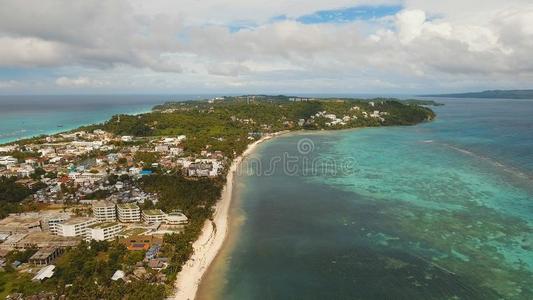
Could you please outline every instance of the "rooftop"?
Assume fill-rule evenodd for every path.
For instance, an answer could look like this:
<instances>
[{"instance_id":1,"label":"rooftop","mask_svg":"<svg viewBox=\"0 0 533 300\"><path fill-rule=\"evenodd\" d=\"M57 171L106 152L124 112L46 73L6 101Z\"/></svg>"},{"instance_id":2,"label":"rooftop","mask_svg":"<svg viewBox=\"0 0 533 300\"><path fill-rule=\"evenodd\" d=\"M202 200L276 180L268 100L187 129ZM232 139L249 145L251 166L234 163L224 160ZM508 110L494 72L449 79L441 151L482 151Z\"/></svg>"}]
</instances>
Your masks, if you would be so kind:
<instances>
[{"instance_id":1,"label":"rooftop","mask_svg":"<svg viewBox=\"0 0 533 300\"><path fill-rule=\"evenodd\" d=\"M158 209L152 209L148 210L143 210L143 213L146 215L162 215L165 213L162 210Z\"/></svg>"},{"instance_id":2,"label":"rooftop","mask_svg":"<svg viewBox=\"0 0 533 300\"><path fill-rule=\"evenodd\" d=\"M54 235L48 232L33 232L28 234L24 238L24 243L36 245L53 243L56 244L74 244L80 239L73 237L65 237L58 235Z\"/></svg>"},{"instance_id":3,"label":"rooftop","mask_svg":"<svg viewBox=\"0 0 533 300\"><path fill-rule=\"evenodd\" d=\"M39 260L46 259L51 255L58 249L54 247L45 247L47 248L42 248L37 251L30 259L35 260Z\"/></svg>"},{"instance_id":4,"label":"rooftop","mask_svg":"<svg viewBox=\"0 0 533 300\"><path fill-rule=\"evenodd\" d=\"M50 265L45 267L38 272L33 279L34 280L42 280L46 278L50 278L52 277L54 273L55 265Z\"/></svg>"},{"instance_id":5,"label":"rooftop","mask_svg":"<svg viewBox=\"0 0 533 300\"><path fill-rule=\"evenodd\" d=\"M67 220L62 224L69 225L73 225L87 222L93 220L94 220L94 218L88 217L78 217Z\"/></svg>"},{"instance_id":6,"label":"rooftop","mask_svg":"<svg viewBox=\"0 0 533 300\"><path fill-rule=\"evenodd\" d=\"M117 207L120 209L139 209L139 206L133 203L120 203L122 204L117 204Z\"/></svg>"},{"instance_id":7,"label":"rooftop","mask_svg":"<svg viewBox=\"0 0 533 300\"><path fill-rule=\"evenodd\" d=\"M168 214L170 216L181 216L186 217L182 212L178 211L175 211Z\"/></svg>"},{"instance_id":8,"label":"rooftop","mask_svg":"<svg viewBox=\"0 0 533 300\"><path fill-rule=\"evenodd\" d=\"M117 270L113 275L111 278L111 280L115 281L119 279L123 279L125 275L125 272L121 270Z\"/></svg>"},{"instance_id":9,"label":"rooftop","mask_svg":"<svg viewBox=\"0 0 533 300\"><path fill-rule=\"evenodd\" d=\"M122 233L123 236L136 236L144 233L148 231L150 229L144 228L131 228L129 229L125 229Z\"/></svg>"},{"instance_id":10,"label":"rooftop","mask_svg":"<svg viewBox=\"0 0 533 300\"><path fill-rule=\"evenodd\" d=\"M105 200L99 200L94 202L93 201L92 206L95 208L102 208L113 207L116 205L113 202Z\"/></svg>"}]
</instances>

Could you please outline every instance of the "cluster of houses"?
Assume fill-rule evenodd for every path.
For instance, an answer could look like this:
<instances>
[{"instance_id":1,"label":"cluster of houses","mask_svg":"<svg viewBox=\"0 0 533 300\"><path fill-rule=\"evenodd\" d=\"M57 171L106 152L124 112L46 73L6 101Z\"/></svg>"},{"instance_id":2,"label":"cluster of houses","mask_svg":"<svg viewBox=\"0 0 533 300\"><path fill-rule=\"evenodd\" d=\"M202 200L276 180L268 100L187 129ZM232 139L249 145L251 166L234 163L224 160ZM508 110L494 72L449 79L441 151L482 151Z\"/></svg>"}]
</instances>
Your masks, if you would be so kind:
<instances>
[{"instance_id":1,"label":"cluster of houses","mask_svg":"<svg viewBox=\"0 0 533 300\"><path fill-rule=\"evenodd\" d=\"M307 102L315 100L314 98L298 97L291 97L290 96L289 101L294 102Z\"/></svg>"},{"instance_id":2,"label":"cluster of houses","mask_svg":"<svg viewBox=\"0 0 533 300\"><path fill-rule=\"evenodd\" d=\"M334 126L338 125L342 126L348 124L346 123L353 119L357 119L357 116L345 116L341 118L336 118L338 117L334 114L328 113L324 111L316 113L314 116L310 117L313 119L318 118L324 118L328 120L329 121L325 123L327 127L328 126Z\"/></svg>"},{"instance_id":3,"label":"cluster of houses","mask_svg":"<svg viewBox=\"0 0 533 300\"><path fill-rule=\"evenodd\" d=\"M384 116L388 115L388 113L375 110L369 113L369 112L361 110L361 108L357 106L353 106L350 110L352 113L352 115L345 115L342 117L338 117L334 114L323 111L319 112L312 116L310 122L312 122L317 119L322 118L326 119L325 126L343 126L347 124L351 121L356 120L360 117L366 118L375 118L381 121L381 122L385 121ZM300 119L299 126L303 126L305 121ZM373 107L375 106L375 102L369 102L369 105Z\"/></svg>"},{"instance_id":4,"label":"cluster of houses","mask_svg":"<svg viewBox=\"0 0 533 300\"><path fill-rule=\"evenodd\" d=\"M167 261L163 254L167 249L163 244L163 238L166 233L180 232L189 221L186 215L179 211L165 212L159 209L140 209L152 205L140 205L149 202L156 204L158 200L157 194L143 192L137 180L154 172L159 174L177 171L188 177L217 177L223 173L228 161L224 153L206 146L200 153L191 153L187 148L187 137L183 135L157 138L141 138L115 135L101 130L71 132L33 140L23 144L16 144L0 147L0 176L17 177L17 183L32 189L34 201L47 204L46 209L35 212L12 214L0 220L0 267L13 258L7 254L13 251L36 250L26 263L15 262L17 270L34 274L34 281L46 280L54 275L56 261L68 249L86 241L106 241L115 240L123 244L130 251L143 251L145 255L143 262L125 270L116 270L111 280L145 279L152 271L167 267ZM235 121L254 125L252 118ZM162 282L165 272L159 272L157 282ZM65 206L56 204L70 204Z\"/></svg>"},{"instance_id":5,"label":"cluster of houses","mask_svg":"<svg viewBox=\"0 0 533 300\"><path fill-rule=\"evenodd\" d=\"M187 140L185 135L148 140L143 143L129 143L134 141L133 136L115 136L100 129L92 132L81 131L48 137L41 141L23 146L13 145L0 147L0 176L19 177L19 183L32 189L38 182L47 186L39 189L34 195L35 201L51 203L84 203L85 199L97 191L104 191L109 195L108 199L114 201L143 203L148 200L157 202L156 196L142 191L129 181L117 180L110 180L110 176L135 180L143 176L152 174L154 169L179 170L187 177L216 177L222 173L226 159L222 152L205 150L193 156L184 156L183 143ZM152 153L159 159L155 162L143 162L135 158L138 152ZM20 160L13 156L15 152L20 153L28 153L27 158Z\"/></svg>"},{"instance_id":6,"label":"cluster of houses","mask_svg":"<svg viewBox=\"0 0 533 300\"><path fill-rule=\"evenodd\" d=\"M42 280L54 275L54 261L69 247L75 246L83 241L119 240L131 251L146 251L145 264L152 269L160 269L166 266L165 258L158 257L164 234L181 231L189 219L181 211L164 212L159 209L141 209L139 205L148 202L157 203L158 195L142 191L137 185L136 180L153 172L163 172L173 169L179 170L186 177L215 177L220 175L226 162L223 152L206 150L194 155L185 156L184 145L187 139L185 135L140 141L130 136L116 136L99 129L92 132L81 131L48 137L22 146L16 144L0 147L0 176L17 177L17 183L34 190L33 201L51 204L51 209L10 215L0 221L0 268L5 263L7 254L15 250L38 249L28 262L39 270L33 279ZM117 270L113 280L125 279L129 276L144 277L144 266L137 266L134 273L125 277L124 272ZM140 162L136 155L140 152L151 153L158 161ZM54 210L53 205L65 203L75 204L67 209Z\"/></svg>"},{"instance_id":7,"label":"cluster of houses","mask_svg":"<svg viewBox=\"0 0 533 300\"><path fill-rule=\"evenodd\" d=\"M0 154L7 154L15 152L28 152L37 154L20 160L10 155L2 155L0 158L0 176L7 176L28 177L34 173L39 169L47 173L56 173L60 172L67 173L81 157L89 154L94 151L109 152L115 150L115 146L108 143L114 139L111 134L96 129L93 133L89 133L82 131L75 133L68 133L46 137L42 142L30 144L24 146L12 145L0 148ZM83 175L87 177L95 177L88 174Z\"/></svg>"}]
</instances>

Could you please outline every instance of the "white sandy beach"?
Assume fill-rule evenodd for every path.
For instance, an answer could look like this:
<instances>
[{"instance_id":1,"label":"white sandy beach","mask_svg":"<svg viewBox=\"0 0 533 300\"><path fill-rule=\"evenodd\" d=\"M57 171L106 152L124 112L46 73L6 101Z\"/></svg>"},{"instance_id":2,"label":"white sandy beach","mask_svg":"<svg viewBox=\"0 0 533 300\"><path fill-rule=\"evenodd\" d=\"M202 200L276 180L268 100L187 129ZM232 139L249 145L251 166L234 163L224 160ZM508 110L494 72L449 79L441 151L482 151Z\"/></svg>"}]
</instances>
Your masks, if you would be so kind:
<instances>
[{"instance_id":1,"label":"white sandy beach","mask_svg":"<svg viewBox=\"0 0 533 300\"><path fill-rule=\"evenodd\" d=\"M285 131L266 136L249 145L242 155L236 158L232 163L228 172L226 184L223 189L221 198L216 205L214 214L213 221L206 221L202 232L197 240L193 243L194 252L181 271L178 275L175 284L176 292L171 299L188 300L194 299L201 281L205 273L221 248L227 235L228 229L228 215L232 197L234 178L235 173L243 159L248 155L254 151L257 145L267 140L285 133Z\"/></svg>"}]
</instances>

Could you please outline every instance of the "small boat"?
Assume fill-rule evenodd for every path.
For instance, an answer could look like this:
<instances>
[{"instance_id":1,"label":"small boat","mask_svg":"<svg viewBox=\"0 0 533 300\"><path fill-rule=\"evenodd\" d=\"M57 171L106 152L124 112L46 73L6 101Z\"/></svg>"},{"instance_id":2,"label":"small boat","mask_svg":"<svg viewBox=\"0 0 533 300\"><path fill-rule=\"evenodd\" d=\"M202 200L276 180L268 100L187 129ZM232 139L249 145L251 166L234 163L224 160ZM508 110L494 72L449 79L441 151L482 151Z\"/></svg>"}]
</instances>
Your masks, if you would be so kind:
<instances>
[{"instance_id":1,"label":"small boat","mask_svg":"<svg viewBox=\"0 0 533 300\"><path fill-rule=\"evenodd\" d=\"M59 125L57 125L57 127L62 128L64 126L61 124Z\"/></svg>"}]
</instances>

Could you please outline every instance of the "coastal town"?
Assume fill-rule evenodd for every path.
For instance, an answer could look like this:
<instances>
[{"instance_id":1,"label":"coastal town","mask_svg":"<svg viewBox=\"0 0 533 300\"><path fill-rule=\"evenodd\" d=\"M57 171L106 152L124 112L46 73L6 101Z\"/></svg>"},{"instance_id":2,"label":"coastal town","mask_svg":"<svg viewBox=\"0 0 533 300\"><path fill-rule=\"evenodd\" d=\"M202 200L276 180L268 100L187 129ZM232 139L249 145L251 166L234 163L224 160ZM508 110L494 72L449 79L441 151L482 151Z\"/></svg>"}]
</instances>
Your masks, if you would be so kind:
<instances>
[{"instance_id":1,"label":"coastal town","mask_svg":"<svg viewBox=\"0 0 533 300\"><path fill-rule=\"evenodd\" d=\"M116 136L100 129L92 132L78 131L46 137L42 143L30 143L23 146L11 145L0 147L0 153L13 153L0 156L0 176L18 179L14 183L36 191L29 197L37 204L42 205L42 210L9 214L0 221L0 265L5 267L7 254L12 251L37 250L28 260L26 266L19 261L10 262L16 269L31 266L53 266L53 262L68 248L76 245L82 241L108 241L117 239L131 251L146 251L145 262L153 269L163 269L166 265L166 258L157 256L165 234L179 233L188 222L188 218L179 210L165 212L154 207L159 200L156 194L143 192L135 183L140 177L152 175L153 169L177 170L187 177L218 177L223 169L227 159L218 151L202 151L200 158L180 157L183 152L181 145L186 139L184 135L155 139L140 146L127 144L136 142L132 136ZM33 279L38 280L53 276L53 269L47 268L36 273ZM143 162L138 154L159 157L155 161ZM16 158L21 152L26 158Z\"/></svg>"},{"instance_id":2,"label":"coastal town","mask_svg":"<svg viewBox=\"0 0 533 300\"><path fill-rule=\"evenodd\" d=\"M214 98L208 101L169 103L154 108L154 112L138 116L118 115L103 124L87 126L73 131L29 139L0 146L0 171L2 200L9 204L2 209L0 224L0 267L9 271L12 279L31 281L33 289L22 286L5 295L13 299L21 299L32 294L41 285L46 287L37 296L43 298L77 294L74 289L58 291L55 286L64 280L61 276L66 272L74 249L93 249L102 243L107 248L119 248L123 257L136 257L114 265L105 279L108 290L114 288L113 282L133 283L150 278L147 290L156 286L161 295L172 294L174 289L172 282L193 252L193 243L202 232L207 220L211 219L232 164L250 144L272 136L277 132L307 129L341 129L368 126L384 126L420 122L433 118L431 111L420 106L403 104L390 100L358 101L340 99L335 101L304 98L283 98L256 96ZM102 256L106 251L99 251L97 255ZM408 119L417 114L417 120ZM100 276L97 270L92 276Z\"/></svg>"}]
</instances>

